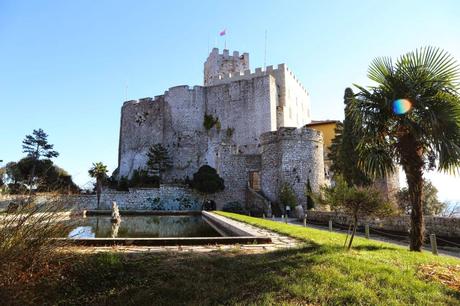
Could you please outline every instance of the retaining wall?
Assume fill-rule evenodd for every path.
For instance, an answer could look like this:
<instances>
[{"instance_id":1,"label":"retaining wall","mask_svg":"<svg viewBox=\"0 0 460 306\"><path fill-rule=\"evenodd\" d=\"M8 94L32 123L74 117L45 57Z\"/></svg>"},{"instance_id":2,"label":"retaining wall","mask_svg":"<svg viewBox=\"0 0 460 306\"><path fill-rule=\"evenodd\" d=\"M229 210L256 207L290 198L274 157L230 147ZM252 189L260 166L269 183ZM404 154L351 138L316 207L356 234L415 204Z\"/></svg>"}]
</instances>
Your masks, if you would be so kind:
<instances>
[{"instance_id":1,"label":"retaining wall","mask_svg":"<svg viewBox=\"0 0 460 306\"><path fill-rule=\"evenodd\" d=\"M429 234L433 233L439 236L448 237L453 237L457 238L460 237L460 218L453 218L430 216L425 216L425 225L426 233ZM410 216L397 216L393 217L389 217L382 219L359 219L359 225L363 225L367 223L374 228L392 231L404 232L408 233L410 229ZM343 214L334 212L314 211L307 211L307 220L323 223L327 224L330 219L334 222L345 225L351 223L351 218Z\"/></svg>"},{"instance_id":2,"label":"retaining wall","mask_svg":"<svg viewBox=\"0 0 460 306\"><path fill-rule=\"evenodd\" d=\"M101 195L100 205L99 209L111 209L111 204L114 200L121 210L200 210L202 201L199 195L195 193L191 190L185 187L179 186L162 186L159 188L137 189L131 189L125 192L112 190L104 190ZM73 207L80 210L85 209L97 209L97 200L96 195L59 195L57 199L69 207ZM2 195L0 198L0 210L5 209L10 202L20 200L26 198L26 196L15 195ZM36 201L39 203L46 202L57 197L49 194L38 194Z\"/></svg>"}]
</instances>

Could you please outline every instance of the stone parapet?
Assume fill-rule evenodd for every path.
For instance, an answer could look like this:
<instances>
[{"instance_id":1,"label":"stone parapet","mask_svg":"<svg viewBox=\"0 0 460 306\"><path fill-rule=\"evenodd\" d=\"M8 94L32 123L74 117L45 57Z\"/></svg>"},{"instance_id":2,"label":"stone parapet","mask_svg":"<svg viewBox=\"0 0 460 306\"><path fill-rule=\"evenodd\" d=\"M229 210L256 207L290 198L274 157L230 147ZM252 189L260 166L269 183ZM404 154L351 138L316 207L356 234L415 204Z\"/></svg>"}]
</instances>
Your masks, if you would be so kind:
<instances>
[{"instance_id":1,"label":"stone parapet","mask_svg":"<svg viewBox=\"0 0 460 306\"><path fill-rule=\"evenodd\" d=\"M323 137L321 132L304 126L304 127L300 128L282 127L275 131L268 132L264 133L260 136L260 141L261 145L265 145L284 140L299 140L319 142L323 143Z\"/></svg>"},{"instance_id":2,"label":"stone parapet","mask_svg":"<svg viewBox=\"0 0 460 306\"><path fill-rule=\"evenodd\" d=\"M445 237L460 238L460 218L452 218L432 216L424 216L426 234L435 234L438 236ZM373 228L404 233L409 233L410 227L410 216L395 216L380 219L376 218L361 218L359 221L359 225L369 224ZM347 215L341 213L321 211L307 211L307 220L310 220L326 224L331 220L336 223L344 225L350 224L352 218Z\"/></svg>"}]
</instances>

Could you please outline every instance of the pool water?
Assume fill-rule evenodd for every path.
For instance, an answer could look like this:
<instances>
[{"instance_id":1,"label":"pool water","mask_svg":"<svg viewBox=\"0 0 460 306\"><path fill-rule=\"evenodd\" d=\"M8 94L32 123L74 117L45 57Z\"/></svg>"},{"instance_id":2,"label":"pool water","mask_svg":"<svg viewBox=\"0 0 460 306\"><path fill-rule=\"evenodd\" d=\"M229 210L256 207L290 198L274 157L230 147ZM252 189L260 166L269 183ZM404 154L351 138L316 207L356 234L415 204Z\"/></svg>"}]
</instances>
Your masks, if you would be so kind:
<instances>
[{"instance_id":1,"label":"pool water","mask_svg":"<svg viewBox=\"0 0 460 306\"><path fill-rule=\"evenodd\" d=\"M121 222L117 224L111 222L110 216L94 216L83 218L73 228L67 236L69 238L155 238L178 237L217 237L222 236L203 220L202 215L171 215L151 216L122 216Z\"/></svg>"}]
</instances>

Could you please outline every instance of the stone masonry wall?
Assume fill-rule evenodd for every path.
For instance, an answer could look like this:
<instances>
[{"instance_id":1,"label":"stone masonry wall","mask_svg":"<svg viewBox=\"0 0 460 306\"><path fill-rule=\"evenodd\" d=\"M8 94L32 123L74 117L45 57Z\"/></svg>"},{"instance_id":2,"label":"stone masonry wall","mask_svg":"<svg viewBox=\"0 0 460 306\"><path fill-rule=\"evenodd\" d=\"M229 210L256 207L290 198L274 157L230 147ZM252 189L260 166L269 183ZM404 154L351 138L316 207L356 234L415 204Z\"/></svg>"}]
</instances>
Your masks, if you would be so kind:
<instances>
[{"instance_id":1,"label":"stone masonry wall","mask_svg":"<svg viewBox=\"0 0 460 306\"><path fill-rule=\"evenodd\" d=\"M218 49L213 49L204 66L204 74L205 86L178 86L168 89L163 95L139 100L125 102L122 108L119 151L119 176L131 177L135 169L146 169L147 153L150 146L159 143L163 144L168 150L174 167L163 174L163 182L168 183L182 182L186 177L191 178L200 166L207 164L217 169L226 182L227 187L225 191L214 196L220 204L234 199L244 203L249 171L255 171L248 156L258 156L259 164L261 157L267 161L268 167L259 166L257 171L265 172L261 179L267 178L264 190L271 199L276 199L281 179L292 184L301 203L303 200L303 186L307 177L316 185L323 171L316 171L317 167L323 169L322 159L317 159L317 146L313 136L305 132L302 136L288 137L272 144L261 145L261 135L285 126L300 127L310 121L310 105L308 93L292 72L282 63L276 68L269 66L263 69L257 68L253 74L249 69L249 56L246 52L241 57L237 51L230 55L227 49L220 55ZM209 131L203 127L204 115L211 115L219 121ZM231 154L224 153L228 144L234 148Z\"/></svg>"},{"instance_id":2,"label":"stone masonry wall","mask_svg":"<svg viewBox=\"0 0 460 306\"><path fill-rule=\"evenodd\" d=\"M244 53L240 56L238 51L234 51L232 56L230 55L228 50L223 50L223 54L219 54L219 49L214 47L204 64L204 86L214 85L214 82L221 79L225 75L231 73L237 73L242 72L250 68L249 61L249 53Z\"/></svg>"},{"instance_id":3,"label":"stone masonry wall","mask_svg":"<svg viewBox=\"0 0 460 306\"><path fill-rule=\"evenodd\" d=\"M439 236L459 238L460 236L460 218L451 218L431 216L425 216L425 223L426 233L429 234L433 233ZM408 233L410 228L410 216L397 216L393 217L389 217L382 219L359 219L359 226L368 223L370 227L386 230ZM351 219L346 215L334 212L314 211L307 211L307 220L310 220L327 224L329 220L344 225L351 223Z\"/></svg>"},{"instance_id":4,"label":"stone masonry wall","mask_svg":"<svg viewBox=\"0 0 460 306\"><path fill-rule=\"evenodd\" d=\"M304 195L305 185L309 179L312 190L318 191L320 186L324 183L324 174L322 136L321 132L304 127L300 129L290 128L281 128L277 131L263 134L261 138L262 158L261 188L263 193L271 202L278 202L280 188L285 183L289 184L293 189L296 195L298 203L302 205L306 205L306 198Z\"/></svg>"},{"instance_id":5,"label":"stone masonry wall","mask_svg":"<svg viewBox=\"0 0 460 306\"><path fill-rule=\"evenodd\" d=\"M167 171L164 176L164 182L172 182L190 177L204 164L208 164L213 167L217 165L216 155L222 142L230 143L238 146L238 152L253 154L258 152L259 135L276 129L276 103L271 97L275 96L276 86L273 77L269 75L259 77L227 84L206 87L196 86L192 89L187 86L179 86L171 88L163 96L159 96L154 99L147 98L139 101L128 101L123 105L120 132L119 167L120 176L131 176L134 170L145 168L147 160L146 154L150 146L157 143L161 143L167 148L171 155L174 167L171 171ZM204 114L212 115L219 120L219 126L215 126L208 131L203 126Z\"/></svg>"},{"instance_id":6,"label":"stone masonry wall","mask_svg":"<svg viewBox=\"0 0 460 306\"><path fill-rule=\"evenodd\" d=\"M121 210L201 210L202 200L200 196L188 188L180 186L169 186L161 185L160 188L136 189L132 189L128 192L123 192L112 190L104 190L101 196L100 209L111 209L112 202L115 201ZM96 195L61 195L57 197L47 194L39 194L36 202L41 203L54 199L62 201L66 206L74 208L78 210L89 209L97 209L97 200ZM10 202L23 198L23 196L0 196L0 210L4 210Z\"/></svg>"}]
</instances>

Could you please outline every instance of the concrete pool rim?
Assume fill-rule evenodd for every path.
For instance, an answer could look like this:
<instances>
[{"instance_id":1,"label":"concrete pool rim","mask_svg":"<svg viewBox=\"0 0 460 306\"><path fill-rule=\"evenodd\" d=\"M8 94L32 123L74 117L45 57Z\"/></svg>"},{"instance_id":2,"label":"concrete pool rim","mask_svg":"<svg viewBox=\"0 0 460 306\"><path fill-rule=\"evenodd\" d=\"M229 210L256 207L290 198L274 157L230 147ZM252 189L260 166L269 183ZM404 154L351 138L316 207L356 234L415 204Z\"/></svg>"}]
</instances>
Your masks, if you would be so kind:
<instances>
[{"instance_id":1,"label":"concrete pool rim","mask_svg":"<svg viewBox=\"0 0 460 306\"><path fill-rule=\"evenodd\" d=\"M245 227L241 226L241 223L219 215L209 211L170 211L126 210L119 213L123 216L138 216L157 215L161 216L170 215L202 215L203 219L221 235L221 237L175 237L153 238L56 238L54 239L64 241L72 245L91 246L111 246L115 245L154 246L209 245L251 244L268 244L273 242L269 236L260 236L257 232ZM86 216L97 216L110 215L112 211L106 210L89 210L85 212Z\"/></svg>"}]
</instances>

